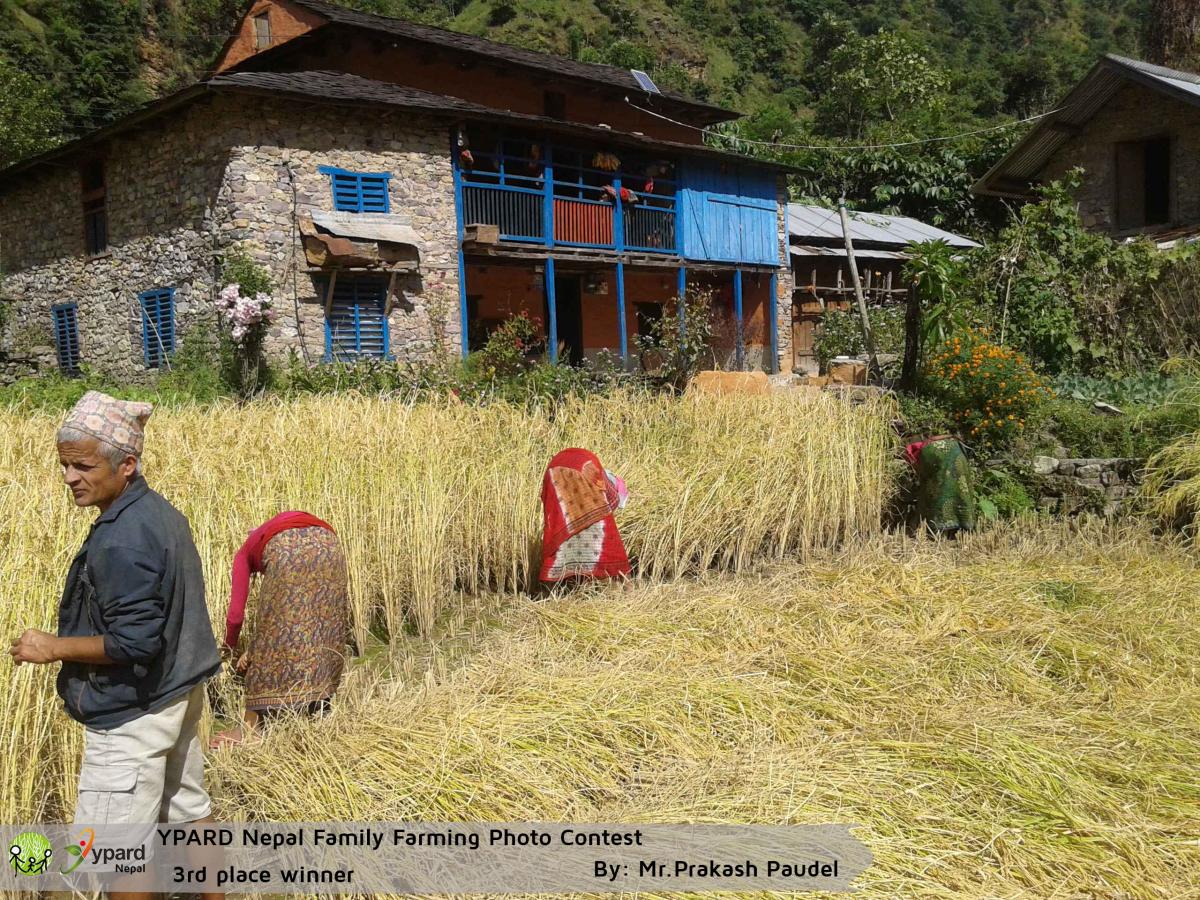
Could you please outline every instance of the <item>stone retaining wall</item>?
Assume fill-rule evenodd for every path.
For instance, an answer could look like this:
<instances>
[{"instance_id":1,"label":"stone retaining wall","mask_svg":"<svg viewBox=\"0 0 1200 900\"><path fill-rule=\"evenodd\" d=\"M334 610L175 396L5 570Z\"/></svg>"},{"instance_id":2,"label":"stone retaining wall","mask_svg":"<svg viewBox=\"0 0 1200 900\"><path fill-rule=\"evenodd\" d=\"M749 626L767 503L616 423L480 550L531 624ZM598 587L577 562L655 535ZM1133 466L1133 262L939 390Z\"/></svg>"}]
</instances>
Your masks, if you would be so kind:
<instances>
[{"instance_id":1,"label":"stone retaining wall","mask_svg":"<svg viewBox=\"0 0 1200 900\"><path fill-rule=\"evenodd\" d=\"M1062 458L1039 456L1033 460L1032 467L1039 480L1038 505L1042 510L1063 515L1072 515L1087 511L1096 512L1106 516L1118 515L1131 497L1135 495L1141 482L1141 472L1146 461L1132 458Z\"/></svg>"},{"instance_id":2,"label":"stone retaining wall","mask_svg":"<svg viewBox=\"0 0 1200 900\"><path fill-rule=\"evenodd\" d=\"M23 378L39 374L43 374L56 368L56 358L52 347L47 353L43 347L34 349L20 356L9 356L0 351L0 385L10 384Z\"/></svg>"}]
</instances>

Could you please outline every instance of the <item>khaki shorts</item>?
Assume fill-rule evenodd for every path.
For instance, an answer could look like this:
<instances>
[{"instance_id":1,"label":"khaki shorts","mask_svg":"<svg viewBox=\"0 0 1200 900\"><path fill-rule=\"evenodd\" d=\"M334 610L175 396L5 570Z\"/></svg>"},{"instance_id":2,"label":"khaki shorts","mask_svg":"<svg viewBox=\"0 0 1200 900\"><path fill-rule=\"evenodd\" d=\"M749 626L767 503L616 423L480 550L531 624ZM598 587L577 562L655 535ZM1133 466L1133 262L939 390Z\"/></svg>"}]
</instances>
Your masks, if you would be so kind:
<instances>
[{"instance_id":1,"label":"khaki shorts","mask_svg":"<svg viewBox=\"0 0 1200 900\"><path fill-rule=\"evenodd\" d=\"M211 810L210 798L204 788L204 758L198 730L206 696L202 683L163 708L106 731L87 728L74 822L78 824L120 824L183 823L207 817Z\"/></svg>"}]
</instances>

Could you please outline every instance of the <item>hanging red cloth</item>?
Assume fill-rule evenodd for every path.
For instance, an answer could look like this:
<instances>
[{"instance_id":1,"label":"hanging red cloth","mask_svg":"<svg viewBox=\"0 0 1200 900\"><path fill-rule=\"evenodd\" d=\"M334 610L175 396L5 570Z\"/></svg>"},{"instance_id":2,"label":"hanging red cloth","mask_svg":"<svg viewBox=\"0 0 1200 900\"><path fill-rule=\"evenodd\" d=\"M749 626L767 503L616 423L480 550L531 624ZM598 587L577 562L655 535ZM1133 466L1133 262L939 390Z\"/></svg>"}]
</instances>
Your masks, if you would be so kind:
<instances>
[{"instance_id":1,"label":"hanging red cloth","mask_svg":"<svg viewBox=\"0 0 1200 900\"><path fill-rule=\"evenodd\" d=\"M236 648L244 617L251 573L261 573L263 569L263 552L270 540L281 532L291 529L314 527L323 528L335 533L331 525L303 511L288 511L273 517L251 533L236 555L232 567L232 583L230 603L226 624L225 646L231 650Z\"/></svg>"},{"instance_id":2,"label":"hanging red cloth","mask_svg":"<svg viewBox=\"0 0 1200 900\"><path fill-rule=\"evenodd\" d=\"M624 503L620 480L609 476L594 453L580 448L569 448L555 455L549 463L543 478L542 499L544 521L542 563L539 576L541 581L554 582L573 577L604 578L630 575L630 563L612 513Z\"/></svg>"}]
</instances>

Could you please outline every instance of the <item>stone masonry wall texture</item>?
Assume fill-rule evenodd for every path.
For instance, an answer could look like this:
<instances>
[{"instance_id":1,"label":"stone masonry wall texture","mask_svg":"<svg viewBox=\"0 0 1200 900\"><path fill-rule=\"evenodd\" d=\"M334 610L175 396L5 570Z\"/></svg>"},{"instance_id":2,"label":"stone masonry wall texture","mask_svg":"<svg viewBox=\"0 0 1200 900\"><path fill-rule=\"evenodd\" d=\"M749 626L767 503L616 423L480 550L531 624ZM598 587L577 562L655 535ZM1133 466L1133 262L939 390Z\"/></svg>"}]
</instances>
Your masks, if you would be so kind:
<instances>
[{"instance_id":1,"label":"stone masonry wall texture","mask_svg":"<svg viewBox=\"0 0 1200 900\"><path fill-rule=\"evenodd\" d=\"M436 119L411 115L322 109L313 115L297 117L285 108L262 110L255 119L247 115L230 135L234 143L222 188L222 200L230 214L221 224L222 244L240 244L270 270L277 286L276 303L282 315L267 337L266 351L277 355L302 343L312 361L321 359L325 350L323 298L320 281L312 277L295 229L295 212L333 209L330 179L317 170L326 165L353 171L390 173L390 213L413 228L421 239L420 275L398 278L390 321L390 343L393 355L403 361L415 361L429 352L440 318L445 324L441 338L452 348L458 347L460 333L456 251L457 232L448 127Z\"/></svg>"},{"instance_id":2,"label":"stone masonry wall texture","mask_svg":"<svg viewBox=\"0 0 1200 900\"><path fill-rule=\"evenodd\" d=\"M111 142L106 169L109 248L95 258L85 258L79 170L73 166L48 168L25 176L27 180L0 199L0 247L4 272L3 295L13 302L6 340L13 355L42 355L53 344L51 306L61 303L77 302L80 345L84 361L98 369L131 378L144 373L139 292L174 286L178 329L184 333L202 304L211 297L214 201L227 152L220 140L213 108L202 105L167 121L164 130Z\"/></svg>"},{"instance_id":3,"label":"stone masonry wall texture","mask_svg":"<svg viewBox=\"0 0 1200 900\"><path fill-rule=\"evenodd\" d=\"M14 302L7 335L24 350L52 345L51 306L76 301L83 362L121 379L145 377L139 293L156 288L175 287L177 347L197 322L211 323L219 253L237 244L269 269L275 284L274 302L281 315L265 341L267 354L279 356L302 340L312 361L324 355L324 309L295 229L296 211L333 208L329 179L317 167L327 165L361 171L391 172L391 211L415 230L422 241L420 275L398 279L390 324L392 350L402 360L426 353L433 338L430 319L445 319L445 339L456 346L459 325L454 200L446 127L431 117L319 107L305 109L255 99L220 96L167 120L161 130L114 141L106 156L109 248L91 260L84 255L79 172L74 166L35 176L0 199L0 246L5 274L2 294Z\"/></svg>"},{"instance_id":4,"label":"stone masonry wall texture","mask_svg":"<svg viewBox=\"0 0 1200 900\"><path fill-rule=\"evenodd\" d=\"M1108 516L1118 515L1138 492L1145 460L1128 458L1063 458L1039 456L1032 461L1033 472L1040 477L1041 488L1037 503L1043 511L1069 515L1088 510Z\"/></svg>"},{"instance_id":5,"label":"stone masonry wall texture","mask_svg":"<svg viewBox=\"0 0 1200 900\"><path fill-rule=\"evenodd\" d=\"M1116 226L1115 143L1168 136L1172 138L1171 163L1173 205L1171 219L1176 224L1200 223L1200 191L1195 190L1200 181L1200 112L1194 107L1139 85L1129 84L1122 88L1087 124L1050 159L1040 176L1043 183L1059 179L1075 166L1083 167L1086 175L1076 197L1085 227L1112 232Z\"/></svg>"}]
</instances>

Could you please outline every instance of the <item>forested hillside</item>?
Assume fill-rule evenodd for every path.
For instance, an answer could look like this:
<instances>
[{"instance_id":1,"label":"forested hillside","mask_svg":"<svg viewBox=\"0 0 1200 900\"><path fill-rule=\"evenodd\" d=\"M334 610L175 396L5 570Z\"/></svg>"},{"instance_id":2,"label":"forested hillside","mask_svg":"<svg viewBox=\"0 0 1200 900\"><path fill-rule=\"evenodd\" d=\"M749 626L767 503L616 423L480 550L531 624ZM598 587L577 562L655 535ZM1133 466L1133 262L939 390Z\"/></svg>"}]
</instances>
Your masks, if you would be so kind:
<instances>
[{"instance_id":1,"label":"forested hillside","mask_svg":"<svg viewBox=\"0 0 1200 900\"><path fill-rule=\"evenodd\" d=\"M893 142L978 128L1044 111L1103 51L1142 55L1153 35L1149 0L673 0L350 0L361 9L407 17L575 58L649 70L660 83L749 113L729 133L748 138L821 145ZM204 73L246 0L0 0L0 155L5 163L107 123L147 100L177 88ZM844 192L863 207L902 209L968 228L982 225L981 214L965 195L964 186L1008 145L1013 129L945 143L887 150L803 150L789 154L808 174L797 179L798 195L832 196ZM744 150L779 153L742 144Z\"/></svg>"}]
</instances>

